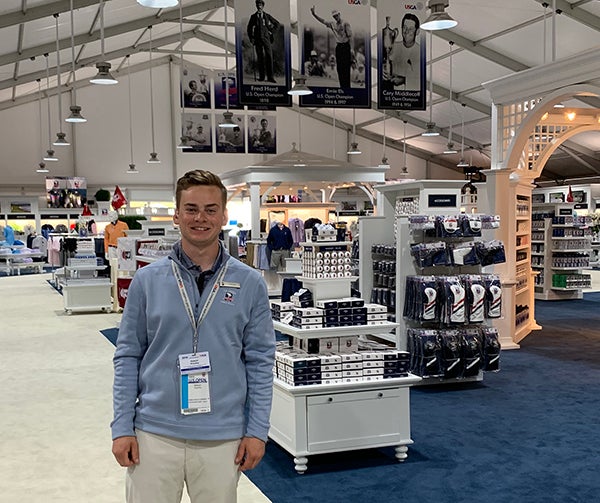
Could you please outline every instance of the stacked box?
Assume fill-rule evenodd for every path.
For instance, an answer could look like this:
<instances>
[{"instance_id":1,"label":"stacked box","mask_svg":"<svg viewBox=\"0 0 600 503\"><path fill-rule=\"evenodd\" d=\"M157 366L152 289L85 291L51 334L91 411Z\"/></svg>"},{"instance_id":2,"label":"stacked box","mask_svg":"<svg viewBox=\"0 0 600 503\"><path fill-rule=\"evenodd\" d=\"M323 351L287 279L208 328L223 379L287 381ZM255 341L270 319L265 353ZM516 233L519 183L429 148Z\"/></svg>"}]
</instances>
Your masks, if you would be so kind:
<instances>
[{"instance_id":1,"label":"stacked box","mask_svg":"<svg viewBox=\"0 0 600 503\"><path fill-rule=\"evenodd\" d=\"M321 364L322 384L333 384L342 383L342 358L340 355L332 354L325 354L320 356L321 360Z\"/></svg>"},{"instance_id":2,"label":"stacked box","mask_svg":"<svg viewBox=\"0 0 600 503\"><path fill-rule=\"evenodd\" d=\"M348 248L349 244L345 243L322 246L305 246L303 251L302 260L302 266L303 276L322 279L339 278L348 277L352 276L352 268L351 253Z\"/></svg>"},{"instance_id":3,"label":"stacked box","mask_svg":"<svg viewBox=\"0 0 600 503\"><path fill-rule=\"evenodd\" d=\"M271 307L272 319L275 321L287 322L287 318L293 313L293 303L291 302L274 301L271 303Z\"/></svg>"},{"instance_id":4,"label":"stacked box","mask_svg":"<svg viewBox=\"0 0 600 503\"><path fill-rule=\"evenodd\" d=\"M383 375L384 379L402 377L406 377L408 374L410 363L410 355L407 351L393 350L387 350L382 352L383 353L384 367L384 373Z\"/></svg>"},{"instance_id":5,"label":"stacked box","mask_svg":"<svg viewBox=\"0 0 600 503\"><path fill-rule=\"evenodd\" d=\"M291 295L290 300L294 307L298 307L302 308L311 307L314 305L312 293L307 289L303 288Z\"/></svg>"},{"instance_id":6,"label":"stacked box","mask_svg":"<svg viewBox=\"0 0 600 503\"><path fill-rule=\"evenodd\" d=\"M279 353L276 355L277 377L292 386L297 386L315 384L321 384L321 358L301 353L289 352L291 353Z\"/></svg>"},{"instance_id":7,"label":"stacked box","mask_svg":"<svg viewBox=\"0 0 600 503\"><path fill-rule=\"evenodd\" d=\"M308 329L323 328L323 309L316 307L293 307L293 315L291 323L291 326L302 329Z\"/></svg>"}]
</instances>

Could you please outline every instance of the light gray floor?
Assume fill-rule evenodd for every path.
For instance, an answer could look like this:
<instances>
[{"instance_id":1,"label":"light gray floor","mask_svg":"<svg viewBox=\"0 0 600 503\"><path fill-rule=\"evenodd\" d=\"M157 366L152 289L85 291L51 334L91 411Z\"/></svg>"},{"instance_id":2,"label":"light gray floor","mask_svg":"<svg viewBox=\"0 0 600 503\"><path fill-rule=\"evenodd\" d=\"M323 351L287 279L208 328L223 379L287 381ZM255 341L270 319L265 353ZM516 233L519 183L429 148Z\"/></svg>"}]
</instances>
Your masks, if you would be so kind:
<instances>
[{"instance_id":1,"label":"light gray floor","mask_svg":"<svg viewBox=\"0 0 600 503\"><path fill-rule=\"evenodd\" d=\"M124 501L124 469L118 466L112 456L109 425L112 414L111 392L113 347L98 331L115 326L121 314L80 313L69 316L64 313L62 297L46 282L50 273L0 278L0 376L2 403L0 410L0 503L14 503L24 501L31 503L116 503ZM256 503L270 501L243 475L238 489L239 503ZM182 501L189 502L186 494Z\"/></svg>"}]
</instances>

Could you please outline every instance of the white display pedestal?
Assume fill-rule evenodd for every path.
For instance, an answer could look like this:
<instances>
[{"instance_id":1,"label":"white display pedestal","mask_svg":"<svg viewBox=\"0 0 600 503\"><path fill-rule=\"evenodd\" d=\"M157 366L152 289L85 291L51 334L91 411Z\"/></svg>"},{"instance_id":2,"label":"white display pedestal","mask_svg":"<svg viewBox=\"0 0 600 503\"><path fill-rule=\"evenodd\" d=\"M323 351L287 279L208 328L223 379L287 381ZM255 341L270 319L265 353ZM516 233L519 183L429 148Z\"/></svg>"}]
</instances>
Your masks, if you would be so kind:
<instances>
[{"instance_id":1,"label":"white display pedestal","mask_svg":"<svg viewBox=\"0 0 600 503\"><path fill-rule=\"evenodd\" d=\"M327 385L314 385L294 387L275 379L269 437L294 456L295 470L301 474L306 472L309 455L388 446L396 446L396 458L401 462L407 458L408 445L414 443L410 437L410 414L409 391L410 386L420 381L419 377L409 375L408 377L358 383Z\"/></svg>"},{"instance_id":2,"label":"white display pedestal","mask_svg":"<svg viewBox=\"0 0 600 503\"><path fill-rule=\"evenodd\" d=\"M107 280L98 279L96 280L69 280L63 285L62 289L64 305L64 309L67 314L71 314L74 312L97 311L112 312L111 283Z\"/></svg>"}]
</instances>

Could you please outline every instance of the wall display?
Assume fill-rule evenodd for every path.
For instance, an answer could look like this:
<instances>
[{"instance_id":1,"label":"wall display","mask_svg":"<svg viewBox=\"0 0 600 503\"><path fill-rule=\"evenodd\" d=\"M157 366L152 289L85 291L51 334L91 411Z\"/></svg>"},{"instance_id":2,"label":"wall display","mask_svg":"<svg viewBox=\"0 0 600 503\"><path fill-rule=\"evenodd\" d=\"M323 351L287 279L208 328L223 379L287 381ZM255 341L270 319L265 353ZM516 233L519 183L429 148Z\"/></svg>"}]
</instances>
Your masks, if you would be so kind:
<instances>
[{"instance_id":1,"label":"wall display","mask_svg":"<svg viewBox=\"0 0 600 503\"><path fill-rule=\"evenodd\" d=\"M277 153L276 144L276 115L248 115L248 153L266 153L273 154Z\"/></svg>"},{"instance_id":2,"label":"wall display","mask_svg":"<svg viewBox=\"0 0 600 503\"><path fill-rule=\"evenodd\" d=\"M234 114L231 120L237 125L232 128L225 128L217 127L216 130L217 135L216 148L216 153L245 153L245 132L244 115Z\"/></svg>"},{"instance_id":3,"label":"wall display","mask_svg":"<svg viewBox=\"0 0 600 503\"><path fill-rule=\"evenodd\" d=\"M10 208L11 213L31 213L31 203L27 202L11 202L10 205L11 210Z\"/></svg>"},{"instance_id":4,"label":"wall display","mask_svg":"<svg viewBox=\"0 0 600 503\"><path fill-rule=\"evenodd\" d=\"M550 193L549 196L549 201L550 203L554 203L565 202L565 194L561 192L557 192L555 193Z\"/></svg>"},{"instance_id":5,"label":"wall display","mask_svg":"<svg viewBox=\"0 0 600 503\"><path fill-rule=\"evenodd\" d=\"M368 1L352 2L345 0L323 0L317 4L312 0L298 0L298 26L300 59L303 71L307 78L307 84L314 94L300 97L300 106L322 106L338 108L371 108L370 8Z\"/></svg>"},{"instance_id":6,"label":"wall display","mask_svg":"<svg viewBox=\"0 0 600 503\"><path fill-rule=\"evenodd\" d=\"M575 203L585 203L586 201L586 192L582 190L578 190L576 191L572 191L572 196L574 204Z\"/></svg>"},{"instance_id":7,"label":"wall display","mask_svg":"<svg viewBox=\"0 0 600 503\"><path fill-rule=\"evenodd\" d=\"M378 108L383 109L412 110L425 110L426 104L426 42L425 31L420 29L420 24L425 18L425 2L400 4L395 0L379 0L377 7L377 23L378 29L377 36L378 58L377 70L378 78Z\"/></svg>"},{"instance_id":8,"label":"wall display","mask_svg":"<svg viewBox=\"0 0 600 503\"><path fill-rule=\"evenodd\" d=\"M544 203L545 201L545 194L532 194L532 202L535 203Z\"/></svg>"},{"instance_id":9,"label":"wall display","mask_svg":"<svg viewBox=\"0 0 600 503\"><path fill-rule=\"evenodd\" d=\"M187 112L183 114L184 131L183 136L187 139L189 147L183 149L183 153L196 152L213 152L212 131L212 125L211 114L205 113L195 113Z\"/></svg>"},{"instance_id":10,"label":"wall display","mask_svg":"<svg viewBox=\"0 0 600 503\"><path fill-rule=\"evenodd\" d=\"M228 83L225 77L226 73L225 71L217 71L215 74L214 86L215 100L215 109L243 109L243 106L239 102L237 78L235 72L232 71L228 72L229 76L229 80ZM228 108L227 103L226 93L228 89L229 97Z\"/></svg>"},{"instance_id":11,"label":"wall display","mask_svg":"<svg viewBox=\"0 0 600 503\"><path fill-rule=\"evenodd\" d=\"M291 58L290 39L291 27L289 2L272 1L235 0L236 61L239 86L239 101L243 104L272 104L282 106L291 106L292 100L287 91L291 86Z\"/></svg>"},{"instance_id":12,"label":"wall display","mask_svg":"<svg viewBox=\"0 0 600 503\"><path fill-rule=\"evenodd\" d=\"M180 84L182 88L183 102L182 106L186 108L206 108L210 109L212 107L211 90L211 72L201 67L185 62L183 68L182 73L184 78Z\"/></svg>"},{"instance_id":13,"label":"wall display","mask_svg":"<svg viewBox=\"0 0 600 503\"><path fill-rule=\"evenodd\" d=\"M81 177L46 177L47 205L51 208L81 208L87 202L87 186L86 179Z\"/></svg>"}]
</instances>

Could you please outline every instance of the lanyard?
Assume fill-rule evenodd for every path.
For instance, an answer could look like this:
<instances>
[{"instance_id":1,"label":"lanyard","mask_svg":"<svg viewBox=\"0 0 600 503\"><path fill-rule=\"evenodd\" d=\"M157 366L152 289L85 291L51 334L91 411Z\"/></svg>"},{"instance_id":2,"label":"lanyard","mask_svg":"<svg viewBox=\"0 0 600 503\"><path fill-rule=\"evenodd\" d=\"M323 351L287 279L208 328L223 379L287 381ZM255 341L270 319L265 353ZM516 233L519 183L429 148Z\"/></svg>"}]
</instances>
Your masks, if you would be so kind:
<instances>
[{"instance_id":1,"label":"lanyard","mask_svg":"<svg viewBox=\"0 0 600 503\"><path fill-rule=\"evenodd\" d=\"M179 268L173 260L171 263L174 275L175 275L181 297L193 330L193 353L196 354L197 350L199 334L198 332L199 328L207 314L215 298L220 285L224 277L228 265L228 261L221 268L215 281L208 298L203 307L198 320L196 320L194 314L190 300L184 285L183 279Z\"/></svg>"}]
</instances>

